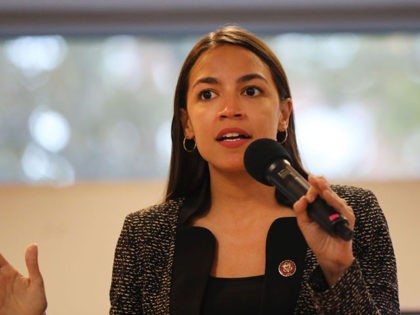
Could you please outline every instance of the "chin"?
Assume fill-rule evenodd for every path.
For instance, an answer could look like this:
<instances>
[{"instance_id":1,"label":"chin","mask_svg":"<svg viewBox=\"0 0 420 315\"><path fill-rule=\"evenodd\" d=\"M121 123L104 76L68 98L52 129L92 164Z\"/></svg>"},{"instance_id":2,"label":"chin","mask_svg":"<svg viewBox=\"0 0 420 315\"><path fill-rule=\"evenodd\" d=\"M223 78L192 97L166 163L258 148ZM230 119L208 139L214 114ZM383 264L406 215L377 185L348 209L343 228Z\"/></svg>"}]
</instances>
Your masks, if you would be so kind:
<instances>
[{"instance_id":1,"label":"chin","mask_svg":"<svg viewBox=\"0 0 420 315\"><path fill-rule=\"evenodd\" d=\"M213 166L220 172L229 173L233 174L246 173L246 170L244 166L243 161L238 162L240 163L223 163L215 165Z\"/></svg>"}]
</instances>

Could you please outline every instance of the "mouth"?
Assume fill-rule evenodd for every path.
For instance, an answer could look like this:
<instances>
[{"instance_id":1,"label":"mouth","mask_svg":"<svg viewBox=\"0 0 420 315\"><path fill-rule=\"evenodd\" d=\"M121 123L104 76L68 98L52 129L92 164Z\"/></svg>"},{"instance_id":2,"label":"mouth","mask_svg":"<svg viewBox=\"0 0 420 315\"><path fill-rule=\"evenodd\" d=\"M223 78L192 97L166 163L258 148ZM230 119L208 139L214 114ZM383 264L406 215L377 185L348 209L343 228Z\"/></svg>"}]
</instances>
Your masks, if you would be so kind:
<instances>
[{"instance_id":1,"label":"mouth","mask_svg":"<svg viewBox=\"0 0 420 315\"><path fill-rule=\"evenodd\" d=\"M240 130L233 131L229 131L225 130L226 131L221 131L218 135L216 139L218 142L227 141L225 142L230 142L237 141L243 139L250 139L251 137L249 134L244 131Z\"/></svg>"}]
</instances>

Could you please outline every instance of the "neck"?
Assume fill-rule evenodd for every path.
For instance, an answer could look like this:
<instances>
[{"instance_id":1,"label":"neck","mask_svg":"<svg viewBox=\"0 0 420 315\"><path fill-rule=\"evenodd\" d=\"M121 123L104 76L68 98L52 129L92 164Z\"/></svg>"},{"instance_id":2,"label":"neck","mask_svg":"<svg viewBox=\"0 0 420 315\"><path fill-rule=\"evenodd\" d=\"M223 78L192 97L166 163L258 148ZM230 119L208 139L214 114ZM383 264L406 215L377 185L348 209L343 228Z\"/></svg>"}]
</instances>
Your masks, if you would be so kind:
<instances>
[{"instance_id":1,"label":"neck","mask_svg":"<svg viewBox=\"0 0 420 315\"><path fill-rule=\"evenodd\" d=\"M264 185L258 182L244 171L228 173L222 173L214 170L210 170L211 186L211 211L214 215L218 214L224 217L239 217L261 215L263 211L260 209L265 209L269 211L275 209L278 211L279 206L275 198L275 192L274 187Z\"/></svg>"}]
</instances>

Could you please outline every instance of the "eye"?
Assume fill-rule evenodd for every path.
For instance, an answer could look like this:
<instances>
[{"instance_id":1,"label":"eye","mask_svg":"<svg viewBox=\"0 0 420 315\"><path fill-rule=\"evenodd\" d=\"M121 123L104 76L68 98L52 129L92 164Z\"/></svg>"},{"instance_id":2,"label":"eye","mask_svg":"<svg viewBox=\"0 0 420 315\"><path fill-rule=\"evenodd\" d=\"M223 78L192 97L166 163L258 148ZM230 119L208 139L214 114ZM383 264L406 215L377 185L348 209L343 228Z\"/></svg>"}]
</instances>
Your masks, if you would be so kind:
<instances>
[{"instance_id":1,"label":"eye","mask_svg":"<svg viewBox=\"0 0 420 315\"><path fill-rule=\"evenodd\" d=\"M247 96L256 96L261 94L261 90L258 88L254 86L249 86L244 89L243 94Z\"/></svg>"},{"instance_id":2,"label":"eye","mask_svg":"<svg viewBox=\"0 0 420 315\"><path fill-rule=\"evenodd\" d=\"M209 90L205 90L201 92L200 93L199 95L200 99L205 100L209 100L213 98L216 94L213 91Z\"/></svg>"}]
</instances>

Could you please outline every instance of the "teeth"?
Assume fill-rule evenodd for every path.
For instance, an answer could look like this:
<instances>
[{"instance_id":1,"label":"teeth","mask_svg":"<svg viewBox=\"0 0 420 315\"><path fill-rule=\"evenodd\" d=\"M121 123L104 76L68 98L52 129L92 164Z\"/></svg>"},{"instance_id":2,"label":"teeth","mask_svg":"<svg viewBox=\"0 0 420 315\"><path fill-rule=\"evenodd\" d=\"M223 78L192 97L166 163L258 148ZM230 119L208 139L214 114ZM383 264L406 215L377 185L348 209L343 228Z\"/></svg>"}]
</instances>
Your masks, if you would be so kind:
<instances>
[{"instance_id":1,"label":"teeth","mask_svg":"<svg viewBox=\"0 0 420 315\"><path fill-rule=\"evenodd\" d=\"M240 134L236 133L230 133L226 134L222 137L225 138L236 138L240 136Z\"/></svg>"},{"instance_id":2,"label":"teeth","mask_svg":"<svg viewBox=\"0 0 420 315\"><path fill-rule=\"evenodd\" d=\"M242 139L247 138L247 136L237 133L228 133L224 135L220 138L220 140L227 141L236 141L238 139Z\"/></svg>"},{"instance_id":3,"label":"teeth","mask_svg":"<svg viewBox=\"0 0 420 315\"><path fill-rule=\"evenodd\" d=\"M223 141L235 141L239 138L224 138Z\"/></svg>"}]
</instances>

